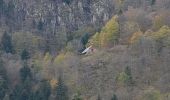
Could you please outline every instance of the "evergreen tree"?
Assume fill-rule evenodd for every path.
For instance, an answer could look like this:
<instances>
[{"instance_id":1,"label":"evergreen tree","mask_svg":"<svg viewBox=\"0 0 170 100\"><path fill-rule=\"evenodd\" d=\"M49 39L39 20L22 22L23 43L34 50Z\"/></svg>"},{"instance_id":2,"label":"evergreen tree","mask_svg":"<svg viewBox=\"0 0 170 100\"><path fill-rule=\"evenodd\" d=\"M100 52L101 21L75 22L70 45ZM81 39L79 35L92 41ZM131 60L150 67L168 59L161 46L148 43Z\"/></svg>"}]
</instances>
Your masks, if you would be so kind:
<instances>
[{"instance_id":1,"label":"evergreen tree","mask_svg":"<svg viewBox=\"0 0 170 100\"><path fill-rule=\"evenodd\" d=\"M125 74L128 76L127 83L128 85L132 85L133 84L133 80L131 72L131 68L127 66L125 70Z\"/></svg>"},{"instance_id":2,"label":"evergreen tree","mask_svg":"<svg viewBox=\"0 0 170 100\"><path fill-rule=\"evenodd\" d=\"M13 1L9 1L11 2L8 2L8 4L5 10L5 13L6 17L10 19L13 18L14 14L13 16L14 12L14 10L15 6Z\"/></svg>"},{"instance_id":3,"label":"evergreen tree","mask_svg":"<svg viewBox=\"0 0 170 100\"><path fill-rule=\"evenodd\" d=\"M25 49L24 49L21 54L21 58L22 60L26 60L30 59L30 55L28 51Z\"/></svg>"},{"instance_id":4,"label":"evergreen tree","mask_svg":"<svg viewBox=\"0 0 170 100\"><path fill-rule=\"evenodd\" d=\"M117 95L116 97L115 93L111 99L112 100L118 100Z\"/></svg>"},{"instance_id":5,"label":"evergreen tree","mask_svg":"<svg viewBox=\"0 0 170 100\"><path fill-rule=\"evenodd\" d=\"M5 8L5 4L4 0L0 0L0 18L1 16L4 12Z\"/></svg>"},{"instance_id":6,"label":"evergreen tree","mask_svg":"<svg viewBox=\"0 0 170 100\"><path fill-rule=\"evenodd\" d=\"M32 85L31 81L28 77L25 81L20 84L16 85L9 97L10 100L33 100L31 99L32 91L31 87Z\"/></svg>"},{"instance_id":7,"label":"evergreen tree","mask_svg":"<svg viewBox=\"0 0 170 100\"><path fill-rule=\"evenodd\" d=\"M85 48L86 50L86 44L87 44L90 37L91 36L87 33L85 33L81 38L80 43L81 41L82 46L79 50L79 52L82 52Z\"/></svg>"},{"instance_id":8,"label":"evergreen tree","mask_svg":"<svg viewBox=\"0 0 170 100\"><path fill-rule=\"evenodd\" d=\"M87 44L90 37L88 33L85 33L81 38L81 42L84 46L85 45Z\"/></svg>"},{"instance_id":9,"label":"evergreen tree","mask_svg":"<svg viewBox=\"0 0 170 100\"><path fill-rule=\"evenodd\" d=\"M156 1L157 0L151 0L151 5L155 5Z\"/></svg>"},{"instance_id":10,"label":"evergreen tree","mask_svg":"<svg viewBox=\"0 0 170 100\"><path fill-rule=\"evenodd\" d=\"M42 20L41 19L38 23L38 26L37 27L39 31L42 31L44 27L44 24Z\"/></svg>"},{"instance_id":11,"label":"evergreen tree","mask_svg":"<svg viewBox=\"0 0 170 100\"><path fill-rule=\"evenodd\" d=\"M64 83L64 82L61 77L61 75L58 80L58 85L56 89L56 93L57 91L56 96L56 100L69 100L68 95L68 91L67 87Z\"/></svg>"},{"instance_id":12,"label":"evergreen tree","mask_svg":"<svg viewBox=\"0 0 170 100\"><path fill-rule=\"evenodd\" d=\"M2 100L4 97L7 91L7 86L8 88L7 83L6 71L3 65L3 63L4 62L0 61L0 100Z\"/></svg>"},{"instance_id":13,"label":"evergreen tree","mask_svg":"<svg viewBox=\"0 0 170 100\"><path fill-rule=\"evenodd\" d=\"M31 76L31 71L29 67L27 65L23 65L25 66L21 68L20 71L20 75L21 83L17 84L13 90L9 97L10 99L11 100L33 100L32 97L32 82L31 78L32 74Z\"/></svg>"},{"instance_id":14,"label":"evergreen tree","mask_svg":"<svg viewBox=\"0 0 170 100\"><path fill-rule=\"evenodd\" d=\"M72 100L84 100L81 98L81 94L78 92L73 98Z\"/></svg>"},{"instance_id":15,"label":"evergreen tree","mask_svg":"<svg viewBox=\"0 0 170 100\"><path fill-rule=\"evenodd\" d=\"M32 76L31 71L31 70L27 64L25 64L24 67L23 66L20 70L20 77L22 82L24 82L27 78L30 79L31 79Z\"/></svg>"},{"instance_id":16,"label":"evergreen tree","mask_svg":"<svg viewBox=\"0 0 170 100\"><path fill-rule=\"evenodd\" d=\"M63 0L63 2L69 5L71 2L71 0Z\"/></svg>"},{"instance_id":17,"label":"evergreen tree","mask_svg":"<svg viewBox=\"0 0 170 100\"><path fill-rule=\"evenodd\" d=\"M40 83L40 86L36 93L36 100L48 100L50 95L51 95L51 87L48 81L44 80Z\"/></svg>"},{"instance_id":18,"label":"evergreen tree","mask_svg":"<svg viewBox=\"0 0 170 100\"><path fill-rule=\"evenodd\" d=\"M101 95L98 95L97 100L102 100L100 96Z\"/></svg>"},{"instance_id":19,"label":"evergreen tree","mask_svg":"<svg viewBox=\"0 0 170 100\"><path fill-rule=\"evenodd\" d=\"M13 48L12 44L11 37L5 32L2 37L1 45L3 50L7 53L13 53Z\"/></svg>"}]
</instances>

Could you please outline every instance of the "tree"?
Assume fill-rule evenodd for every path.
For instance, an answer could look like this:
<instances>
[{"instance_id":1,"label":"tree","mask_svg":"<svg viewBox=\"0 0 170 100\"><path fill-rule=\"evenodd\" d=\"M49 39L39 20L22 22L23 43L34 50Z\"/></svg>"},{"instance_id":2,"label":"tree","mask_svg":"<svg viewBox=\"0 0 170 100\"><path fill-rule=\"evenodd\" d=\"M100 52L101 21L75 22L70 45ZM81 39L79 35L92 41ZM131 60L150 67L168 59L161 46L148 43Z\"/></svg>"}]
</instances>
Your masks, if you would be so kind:
<instances>
[{"instance_id":1,"label":"tree","mask_svg":"<svg viewBox=\"0 0 170 100\"><path fill-rule=\"evenodd\" d=\"M119 7L118 9L118 13L120 16L123 12L123 8L125 0L121 0L117 1L120 3L118 3Z\"/></svg>"},{"instance_id":2,"label":"tree","mask_svg":"<svg viewBox=\"0 0 170 100\"><path fill-rule=\"evenodd\" d=\"M113 17L112 18L112 19L108 21L104 27L103 27L101 32L100 35L101 42L101 46L103 47L107 46L105 47L111 46L116 42L118 41L119 33L119 25L117 21L117 17L115 16Z\"/></svg>"},{"instance_id":3,"label":"tree","mask_svg":"<svg viewBox=\"0 0 170 100\"><path fill-rule=\"evenodd\" d=\"M128 77L128 79L126 81L127 84L129 85L133 84L133 80L131 72L131 68L127 66L125 69L125 73Z\"/></svg>"},{"instance_id":4,"label":"tree","mask_svg":"<svg viewBox=\"0 0 170 100\"><path fill-rule=\"evenodd\" d=\"M5 4L4 0L0 0L0 15L1 13L0 18L1 16L4 12L5 8Z\"/></svg>"},{"instance_id":5,"label":"tree","mask_svg":"<svg viewBox=\"0 0 170 100\"><path fill-rule=\"evenodd\" d=\"M33 97L32 93L33 94L32 90L33 92L32 87L32 83L31 76L32 76L30 68L25 64L24 67L23 66L20 70L20 75L21 83L17 84L13 90L10 94L9 98L11 99L9 100L35 100L31 98L33 98Z\"/></svg>"},{"instance_id":6,"label":"tree","mask_svg":"<svg viewBox=\"0 0 170 100\"><path fill-rule=\"evenodd\" d=\"M81 38L81 43L85 46L87 44L90 37L88 33L85 33Z\"/></svg>"},{"instance_id":7,"label":"tree","mask_svg":"<svg viewBox=\"0 0 170 100\"><path fill-rule=\"evenodd\" d=\"M23 66L20 70L20 77L22 82L26 81L27 79L31 79L32 77L31 70L28 66L28 65L25 64L24 67Z\"/></svg>"},{"instance_id":8,"label":"tree","mask_svg":"<svg viewBox=\"0 0 170 100\"><path fill-rule=\"evenodd\" d=\"M111 100L118 100L117 96L114 94L113 93L113 98L112 96Z\"/></svg>"},{"instance_id":9,"label":"tree","mask_svg":"<svg viewBox=\"0 0 170 100\"><path fill-rule=\"evenodd\" d=\"M44 28L44 23L41 19L38 23L38 26L37 27L39 31L42 31Z\"/></svg>"},{"instance_id":10,"label":"tree","mask_svg":"<svg viewBox=\"0 0 170 100\"><path fill-rule=\"evenodd\" d=\"M3 63L0 59L0 100L2 100L4 98L8 88L7 83L6 71L3 65Z\"/></svg>"},{"instance_id":11,"label":"tree","mask_svg":"<svg viewBox=\"0 0 170 100\"><path fill-rule=\"evenodd\" d=\"M68 91L67 87L64 83L64 81L63 81L61 76L59 76L58 83L56 90L56 100L69 100L68 95Z\"/></svg>"},{"instance_id":12,"label":"tree","mask_svg":"<svg viewBox=\"0 0 170 100\"><path fill-rule=\"evenodd\" d=\"M132 76L130 67L127 66L124 71L120 73L116 79L121 85L125 85L130 86L134 84L134 82Z\"/></svg>"},{"instance_id":13,"label":"tree","mask_svg":"<svg viewBox=\"0 0 170 100\"><path fill-rule=\"evenodd\" d=\"M30 55L28 51L25 49L24 49L21 54L21 58L22 60L26 60L30 59Z\"/></svg>"},{"instance_id":14,"label":"tree","mask_svg":"<svg viewBox=\"0 0 170 100\"><path fill-rule=\"evenodd\" d=\"M156 1L157 0L151 0L151 5L155 5Z\"/></svg>"},{"instance_id":15,"label":"tree","mask_svg":"<svg viewBox=\"0 0 170 100\"><path fill-rule=\"evenodd\" d=\"M6 17L10 19L14 17L13 13L14 15L14 10L15 6L13 1L9 1L11 2L8 2L8 4L5 10L5 13Z\"/></svg>"},{"instance_id":16,"label":"tree","mask_svg":"<svg viewBox=\"0 0 170 100\"><path fill-rule=\"evenodd\" d=\"M97 100L102 100L100 96L101 95L98 95Z\"/></svg>"},{"instance_id":17,"label":"tree","mask_svg":"<svg viewBox=\"0 0 170 100\"><path fill-rule=\"evenodd\" d=\"M25 81L20 84L16 85L9 97L10 100L32 100L31 97L32 99L31 95L32 97L32 86L31 88L32 84L32 83L30 79L28 77Z\"/></svg>"},{"instance_id":18,"label":"tree","mask_svg":"<svg viewBox=\"0 0 170 100\"><path fill-rule=\"evenodd\" d=\"M76 96L75 94L72 100L83 100L81 97L81 95L78 91L78 93L76 93Z\"/></svg>"},{"instance_id":19,"label":"tree","mask_svg":"<svg viewBox=\"0 0 170 100\"><path fill-rule=\"evenodd\" d=\"M97 33L93 35L91 39L89 41L89 45L94 45L92 46L99 47L100 45L100 33L98 31Z\"/></svg>"},{"instance_id":20,"label":"tree","mask_svg":"<svg viewBox=\"0 0 170 100\"><path fill-rule=\"evenodd\" d=\"M48 81L46 80L42 80L41 84L40 82L40 87L39 88L36 92L35 95L36 95L35 99L36 97L36 100L48 100L50 95L51 95L51 87Z\"/></svg>"},{"instance_id":21,"label":"tree","mask_svg":"<svg viewBox=\"0 0 170 100\"><path fill-rule=\"evenodd\" d=\"M71 2L71 0L63 0L63 2L69 5Z\"/></svg>"},{"instance_id":22,"label":"tree","mask_svg":"<svg viewBox=\"0 0 170 100\"><path fill-rule=\"evenodd\" d=\"M11 37L9 36L10 35L5 32L2 37L1 45L3 50L7 53L13 53L13 46L11 41Z\"/></svg>"}]
</instances>

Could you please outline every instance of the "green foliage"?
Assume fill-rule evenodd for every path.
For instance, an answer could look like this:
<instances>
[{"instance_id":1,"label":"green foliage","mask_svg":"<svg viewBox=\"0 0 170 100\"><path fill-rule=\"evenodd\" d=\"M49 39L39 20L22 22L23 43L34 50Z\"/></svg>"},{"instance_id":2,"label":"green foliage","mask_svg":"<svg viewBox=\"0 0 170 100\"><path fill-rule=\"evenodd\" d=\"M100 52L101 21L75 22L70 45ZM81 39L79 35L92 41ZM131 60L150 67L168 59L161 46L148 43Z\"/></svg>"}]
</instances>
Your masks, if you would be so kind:
<instances>
[{"instance_id":1,"label":"green foliage","mask_svg":"<svg viewBox=\"0 0 170 100\"><path fill-rule=\"evenodd\" d=\"M157 0L151 0L151 5L155 5L156 1Z\"/></svg>"},{"instance_id":2,"label":"green foliage","mask_svg":"<svg viewBox=\"0 0 170 100\"><path fill-rule=\"evenodd\" d=\"M37 29L40 31L42 31L44 28L44 23L41 19L38 23Z\"/></svg>"},{"instance_id":3,"label":"green foliage","mask_svg":"<svg viewBox=\"0 0 170 100\"><path fill-rule=\"evenodd\" d=\"M6 71L3 65L3 63L4 62L0 61L0 100L2 100L4 97L7 91L7 86L8 88L7 83Z\"/></svg>"},{"instance_id":4,"label":"green foliage","mask_svg":"<svg viewBox=\"0 0 170 100\"><path fill-rule=\"evenodd\" d=\"M63 2L69 5L72 1L73 0L63 0Z\"/></svg>"},{"instance_id":5,"label":"green foliage","mask_svg":"<svg viewBox=\"0 0 170 100\"><path fill-rule=\"evenodd\" d=\"M61 75L58 80L58 83L56 89L56 100L69 100L68 94L68 90L66 84L65 86L63 79L62 81Z\"/></svg>"},{"instance_id":6,"label":"green foliage","mask_svg":"<svg viewBox=\"0 0 170 100\"><path fill-rule=\"evenodd\" d=\"M10 1L7 6L5 10L6 17L11 19L12 17L13 19L14 14L13 16L15 6L13 1Z\"/></svg>"},{"instance_id":7,"label":"green foliage","mask_svg":"<svg viewBox=\"0 0 170 100\"><path fill-rule=\"evenodd\" d=\"M79 92L75 95L74 96L72 100L83 100L83 98L82 98L80 93Z\"/></svg>"},{"instance_id":8,"label":"green foliage","mask_svg":"<svg viewBox=\"0 0 170 100\"><path fill-rule=\"evenodd\" d=\"M0 14L2 15L4 12L4 10L6 7L4 0L0 0Z\"/></svg>"},{"instance_id":9,"label":"green foliage","mask_svg":"<svg viewBox=\"0 0 170 100\"><path fill-rule=\"evenodd\" d=\"M32 33L26 32L15 32L14 34L13 32L12 41L16 52L20 54L26 47L27 49L30 53L34 53L38 50L39 50L41 44L45 42L43 40L42 38L38 36L34 36Z\"/></svg>"},{"instance_id":10,"label":"green foliage","mask_svg":"<svg viewBox=\"0 0 170 100\"><path fill-rule=\"evenodd\" d=\"M23 66L20 70L20 77L22 82L24 82L28 79L31 79L32 77L31 70L28 65L25 64L24 67Z\"/></svg>"},{"instance_id":11,"label":"green foliage","mask_svg":"<svg viewBox=\"0 0 170 100\"><path fill-rule=\"evenodd\" d=\"M100 95L98 95L97 100L102 100Z\"/></svg>"},{"instance_id":12,"label":"green foliage","mask_svg":"<svg viewBox=\"0 0 170 100\"><path fill-rule=\"evenodd\" d=\"M133 85L134 84L131 72L131 69L128 67L126 67L125 71L119 74L117 78L116 78L118 82L120 82L122 84L129 85Z\"/></svg>"},{"instance_id":13,"label":"green foliage","mask_svg":"<svg viewBox=\"0 0 170 100\"><path fill-rule=\"evenodd\" d=\"M85 47L88 42L88 41L90 37L89 33L85 33L81 38L81 42L83 46L82 45L82 49L81 47L79 51L81 52L87 47Z\"/></svg>"},{"instance_id":14,"label":"green foliage","mask_svg":"<svg viewBox=\"0 0 170 100\"><path fill-rule=\"evenodd\" d=\"M131 72L131 68L127 66L125 70L125 73L128 77L127 81L126 81L129 85L133 83L132 75Z\"/></svg>"},{"instance_id":15,"label":"green foliage","mask_svg":"<svg viewBox=\"0 0 170 100\"><path fill-rule=\"evenodd\" d=\"M117 96L114 94L113 93L113 98L112 96L111 100L118 100Z\"/></svg>"},{"instance_id":16,"label":"green foliage","mask_svg":"<svg viewBox=\"0 0 170 100\"><path fill-rule=\"evenodd\" d=\"M15 87L10 95L9 99L10 97L10 100L33 100L31 99L32 97L32 86L31 88L32 84L30 79L25 80L23 83L22 83L15 86Z\"/></svg>"},{"instance_id":17,"label":"green foliage","mask_svg":"<svg viewBox=\"0 0 170 100\"><path fill-rule=\"evenodd\" d=\"M40 83L40 86L36 93L35 94L36 96L35 97L36 99L34 100L48 100L51 93L51 87L48 81L44 80Z\"/></svg>"},{"instance_id":18,"label":"green foliage","mask_svg":"<svg viewBox=\"0 0 170 100\"><path fill-rule=\"evenodd\" d=\"M1 45L3 50L7 53L13 53L14 50L13 49L12 41L11 40L11 36L5 32L2 37Z\"/></svg>"},{"instance_id":19,"label":"green foliage","mask_svg":"<svg viewBox=\"0 0 170 100\"><path fill-rule=\"evenodd\" d=\"M149 88L149 89L145 91L144 95L142 100L162 100L162 97L160 91L158 91L152 88Z\"/></svg>"},{"instance_id":20,"label":"green foliage","mask_svg":"<svg viewBox=\"0 0 170 100\"><path fill-rule=\"evenodd\" d=\"M81 38L81 42L84 46L85 45L88 43L89 37L90 37L88 33L85 33Z\"/></svg>"},{"instance_id":21,"label":"green foliage","mask_svg":"<svg viewBox=\"0 0 170 100\"><path fill-rule=\"evenodd\" d=\"M9 97L10 100L35 100L31 98L33 98L32 81L32 76L30 68L26 65L28 64L25 64L24 67L23 66L20 70L20 75L21 83L17 84L11 93Z\"/></svg>"},{"instance_id":22,"label":"green foliage","mask_svg":"<svg viewBox=\"0 0 170 100\"><path fill-rule=\"evenodd\" d=\"M21 58L22 60L26 60L30 59L30 55L28 51L25 49L24 49L21 54Z\"/></svg>"}]
</instances>

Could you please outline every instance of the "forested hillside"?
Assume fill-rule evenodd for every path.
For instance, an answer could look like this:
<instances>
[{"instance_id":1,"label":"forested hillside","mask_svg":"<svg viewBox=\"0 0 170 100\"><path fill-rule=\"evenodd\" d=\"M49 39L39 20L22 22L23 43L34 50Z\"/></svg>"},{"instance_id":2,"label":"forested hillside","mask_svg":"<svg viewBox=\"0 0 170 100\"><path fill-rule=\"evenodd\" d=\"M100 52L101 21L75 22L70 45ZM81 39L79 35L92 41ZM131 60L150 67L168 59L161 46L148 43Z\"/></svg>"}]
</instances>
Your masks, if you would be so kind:
<instances>
[{"instance_id":1,"label":"forested hillside","mask_svg":"<svg viewBox=\"0 0 170 100\"><path fill-rule=\"evenodd\" d=\"M170 0L0 0L0 100L170 100L170 27Z\"/></svg>"}]
</instances>

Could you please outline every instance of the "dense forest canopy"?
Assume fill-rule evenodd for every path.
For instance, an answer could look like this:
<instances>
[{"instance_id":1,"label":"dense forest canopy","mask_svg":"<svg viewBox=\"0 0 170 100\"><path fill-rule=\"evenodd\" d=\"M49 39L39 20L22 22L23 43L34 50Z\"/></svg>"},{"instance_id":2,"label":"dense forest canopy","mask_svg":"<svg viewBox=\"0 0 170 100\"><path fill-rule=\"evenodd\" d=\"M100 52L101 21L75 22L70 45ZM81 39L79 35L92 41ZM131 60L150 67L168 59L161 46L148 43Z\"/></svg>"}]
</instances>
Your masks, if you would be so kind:
<instances>
[{"instance_id":1,"label":"dense forest canopy","mask_svg":"<svg viewBox=\"0 0 170 100\"><path fill-rule=\"evenodd\" d=\"M170 48L170 0L0 0L0 100L170 100ZM82 54L85 49L87 51Z\"/></svg>"}]
</instances>

